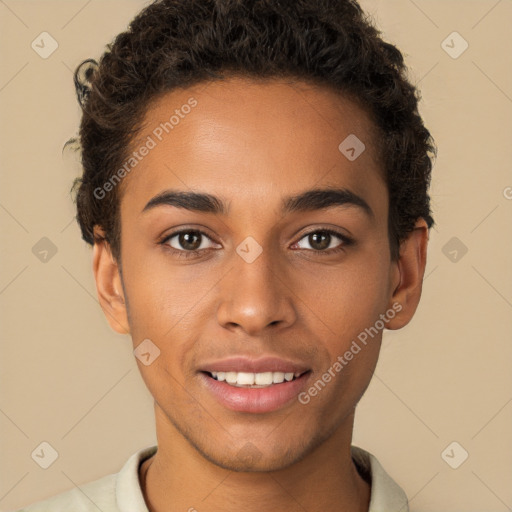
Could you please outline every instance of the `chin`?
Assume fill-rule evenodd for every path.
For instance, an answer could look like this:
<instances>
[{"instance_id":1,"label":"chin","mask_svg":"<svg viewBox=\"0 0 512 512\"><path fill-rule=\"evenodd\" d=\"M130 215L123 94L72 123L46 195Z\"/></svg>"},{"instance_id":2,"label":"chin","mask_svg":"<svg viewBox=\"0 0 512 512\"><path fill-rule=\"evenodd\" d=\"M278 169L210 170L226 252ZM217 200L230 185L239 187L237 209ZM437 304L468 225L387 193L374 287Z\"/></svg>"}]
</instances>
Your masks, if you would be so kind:
<instances>
[{"instance_id":1,"label":"chin","mask_svg":"<svg viewBox=\"0 0 512 512\"><path fill-rule=\"evenodd\" d=\"M281 444L281 450L277 451L275 447L267 443L264 452L248 440L237 452L229 453L212 453L210 449L204 450L199 450L202 456L214 464L225 469L236 472L269 472L282 470L300 461L315 448L312 446L291 448L285 449Z\"/></svg>"}]
</instances>

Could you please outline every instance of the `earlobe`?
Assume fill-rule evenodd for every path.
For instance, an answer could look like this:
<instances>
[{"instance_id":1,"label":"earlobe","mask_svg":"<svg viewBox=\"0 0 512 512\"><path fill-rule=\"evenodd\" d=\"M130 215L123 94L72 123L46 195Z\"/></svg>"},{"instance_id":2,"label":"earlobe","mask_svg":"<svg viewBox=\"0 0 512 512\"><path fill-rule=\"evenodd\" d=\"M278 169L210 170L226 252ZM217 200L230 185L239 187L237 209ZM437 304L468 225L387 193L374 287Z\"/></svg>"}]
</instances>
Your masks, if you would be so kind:
<instances>
[{"instance_id":1,"label":"earlobe","mask_svg":"<svg viewBox=\"0 0 512 512\"><path fill-rule=\"evenodd\" d=\"M128 320L125 300L119 268L117 263L113 257L108 242L102 237L98 237L95 242L93 248L93 270L99 301L103 311L112 329L121 334L129 334ZM95 233L98 231L95 226Z\"/></svg>"},{"instance_id":2,"label":"earlobe","mask_svg":"<svg viewBox=\"0 0 512 512\"><path fill-rule=\"evenodd\" d=\"M428 227L424 219L420 218L416 223L415 227L408 237L401 243L399 260L395 263L398 276L395 280L399 283L394 285L394 290L391 297L389 307L394 307L397 311L400 304L399 313L387 323L386 329L400 329L409 323L413 316L417 308L421 296L423 279L426 265L426 256L428 241Z\"/></svg>"}]
</instances>

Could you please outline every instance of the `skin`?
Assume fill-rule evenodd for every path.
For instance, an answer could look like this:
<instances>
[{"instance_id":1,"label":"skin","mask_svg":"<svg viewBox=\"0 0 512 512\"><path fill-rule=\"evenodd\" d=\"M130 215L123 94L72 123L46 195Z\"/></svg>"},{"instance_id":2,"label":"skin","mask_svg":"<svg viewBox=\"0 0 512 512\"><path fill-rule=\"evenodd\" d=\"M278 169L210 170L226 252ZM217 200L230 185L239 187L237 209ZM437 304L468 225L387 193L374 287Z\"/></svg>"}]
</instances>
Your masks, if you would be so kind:
<instances>
[{"instance_id":1,"label":"skin","mask_svg":"<svg viewBox=\"0 0 512 512\"><path fill-rule=\"evenodd\" d=\"M420 300L429 230L422 218L402 245L399 261L391 261L387 231L388 195L374 146L372 121L357 104L325 88L307 84L234 78L164 94L147 112L141 140L193 95L198 104L137 166L122 183L121 216L121 271L106 242L94 244L93 267L100 303L113 330L132 336L134 349L147 337L162 351L149 367L136 360L144 380L154 398L158 451L139 468L145 499L151 511L201 510L258 512L262 509L300 511L368 511L370 488L358 473L350 455L355 406L370 382L378 357L382 335L375 336L307 406L294 400L274 412L259 414L235 412L224 407L202 385L198 370L205 361L237 355L273 355L306 363L311 368L310 382L314 382L349 348L352 341L397 302L402 309L385 327L398 330L410 321ZM375 216L369 217L362 208L349 205L283 215L280 210L282 198L320 187L343 187L364 198ZM230 209L223 215L192 211L165 204L141 213L148 201L167 188L208 193L221 198ZM158 241L183 227L205 231L199 256L186 259L173 254L170 246L185 252L177 236L160 246ZM314 228L331 228L356 239L351 246L333 236L323 249L306 235ZM366 144L366 150L352 163L339 151L338 146L352 132ZM248 263L236 253L236 247L250 235L264 250L254 262ZM334 255L320 253L340 246L342 250Z\"/></svg>"}]
</instances>

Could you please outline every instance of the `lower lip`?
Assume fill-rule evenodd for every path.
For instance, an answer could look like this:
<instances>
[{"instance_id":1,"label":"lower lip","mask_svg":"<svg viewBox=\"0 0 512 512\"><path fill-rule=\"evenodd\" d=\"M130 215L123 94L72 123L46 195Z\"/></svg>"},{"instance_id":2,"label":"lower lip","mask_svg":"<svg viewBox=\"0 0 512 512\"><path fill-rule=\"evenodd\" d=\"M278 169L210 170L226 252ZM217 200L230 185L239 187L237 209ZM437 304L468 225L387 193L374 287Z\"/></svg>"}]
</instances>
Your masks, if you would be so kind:
<instances>
[{"instance_id":1,"label":"lower lip","mask_svg":"<svg viewBox=\"0 0 512 512\"><path fill-rule=\"evenodd\" d=\"M263 388L251 388L235 387L228 384L224 381L218 381L205 372L201 372L200 375L208 390L218 399L221 404L230 409L238 412L261 413L271 412L279 409L295 398L305 386L310 374L309 371L291 381L286 381Z\"/></svg>"}]
</instances>

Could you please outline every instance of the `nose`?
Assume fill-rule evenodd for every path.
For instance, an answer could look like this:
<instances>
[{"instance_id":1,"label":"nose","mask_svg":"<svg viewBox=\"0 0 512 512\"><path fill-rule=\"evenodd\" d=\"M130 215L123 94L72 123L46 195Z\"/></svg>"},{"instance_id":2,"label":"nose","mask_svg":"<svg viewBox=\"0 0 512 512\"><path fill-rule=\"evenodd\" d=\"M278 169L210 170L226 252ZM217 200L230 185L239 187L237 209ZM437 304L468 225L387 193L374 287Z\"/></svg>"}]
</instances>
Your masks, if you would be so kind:
<instances>
[{"instance_id":1,"label":"nose","mask_svg":"<svg viewBox=\"0 0 512 512\"><path fill-rule=\"evenodd\" d=\"M235 253L233 260L233 267L219 284L220 288L221 299L217 312L217 322L223 327L229 329L241 329L248 335L257 335L264 334L264 330L289 327L296 321L297 313L295 308L290 280L287 276L282 264L277 261L277 257L273 257L270 250L264 250L256 260L249 263Z\"/></svg>"}]
</instances>

